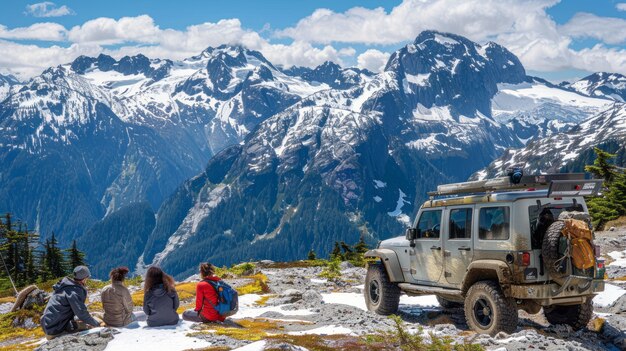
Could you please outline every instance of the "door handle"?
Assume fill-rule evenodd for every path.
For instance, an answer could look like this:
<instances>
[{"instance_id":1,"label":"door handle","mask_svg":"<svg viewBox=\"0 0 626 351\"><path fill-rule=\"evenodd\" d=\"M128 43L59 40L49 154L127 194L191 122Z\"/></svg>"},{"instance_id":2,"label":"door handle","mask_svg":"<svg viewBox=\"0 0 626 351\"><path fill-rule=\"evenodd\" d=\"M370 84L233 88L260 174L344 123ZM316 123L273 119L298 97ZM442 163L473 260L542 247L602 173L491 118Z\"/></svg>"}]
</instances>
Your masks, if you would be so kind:
<instances>
[{"instance_id":1,"label":"door handle","mask_svg":"<svg viewBox=\"0 0 626 351\"><path fill-rule=\"evenodd\" d=\"M433 246L429 249L434 250L441 250L441 247L439 246Z\"/></svg>"},{"instance_id":2,"label":"door handle","mask_svg":"<svg viewBox=\"0 0 626 351\"><path fill-rule=\"evenodd\" d=\"M462 246L464 247L459 247L458 250L465 251L471 251L471 248L470 247L466 247Z\"/></svg>"}]
</instances>

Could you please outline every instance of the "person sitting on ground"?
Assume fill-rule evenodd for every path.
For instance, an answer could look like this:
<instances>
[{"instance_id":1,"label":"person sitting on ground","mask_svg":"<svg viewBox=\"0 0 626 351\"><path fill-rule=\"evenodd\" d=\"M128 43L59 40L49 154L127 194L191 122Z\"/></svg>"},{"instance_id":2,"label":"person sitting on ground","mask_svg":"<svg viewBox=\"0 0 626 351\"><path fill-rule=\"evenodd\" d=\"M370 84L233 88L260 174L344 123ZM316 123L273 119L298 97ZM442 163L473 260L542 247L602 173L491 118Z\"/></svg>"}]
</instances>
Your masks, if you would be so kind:
<instances>
[{"instance_id":1,"label":"person sitting on ground","mask_svg":"<svg viewBox=\"0 0 626 351\"><path fill-rule=\"evenodd\" d=\"M76 266L73 271L73 277L66 277L53 286L53 293L48 302L41 318L41 324L46 336L49 340L62 335L81 331L89 329L93 327L104 326L104 323L97 320L90 315L85 304L87 296L87 291L85 285L90 275L89 269L85 266Z\"/></svg>"},{"instance_id":2,"label":"person sitting on ground","mask_svg":"<svg viewBox=\"0 0 626 351\"><path fill-rule=\"evenodd\" d=\"M177 311L179 304L179 298L174 286L174 279L156 266L152 266L148 270L146 274L144 286L144 296L143 309L147 317L147 325L152 327L178 324L179 318Z\"/></svg>"},{"instance_id":3,"label":"person sitting on ground","mask_svg":"<svg viewBox=\"0 0 626 351\"><path fill-rule=\"evenodd\" d=\"M216 290L210 282L216 282L221 280L220 278L214 275L215 271L214 266L209 263L205 262L200 264L199 269L202 281L197 284L196 291L196 304L195 309L191 309L184 311L182 318L188 321L205 323L210 322L222 322L226 319L218 314L215 307L218 303L218 295Z\"/></svg>"},{"instance_id":4,"label":"person sitting on ground","mask_svg":"<svg viewBox=\"0 0 626 351\"><path fill-rule=\"evenodd\" d=\"M101 293L101 299L104 311L103 321L109 326L116 327L122 327L131 323L137 319L133 313L133 303L130 292L123 283L130 270L126 267L119 267L111 270L110 274L111 284L104 287Z\"/></svg>"}]
</instances>

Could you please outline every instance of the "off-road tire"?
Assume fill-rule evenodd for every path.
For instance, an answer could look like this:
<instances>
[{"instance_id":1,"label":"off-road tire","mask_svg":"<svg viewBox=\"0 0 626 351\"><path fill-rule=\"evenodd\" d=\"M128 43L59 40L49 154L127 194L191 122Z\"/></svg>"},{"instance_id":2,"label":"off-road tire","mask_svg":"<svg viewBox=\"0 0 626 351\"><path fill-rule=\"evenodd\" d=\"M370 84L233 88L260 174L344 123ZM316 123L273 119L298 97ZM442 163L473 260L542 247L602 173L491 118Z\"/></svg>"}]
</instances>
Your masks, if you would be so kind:
<instances>
[{"instance_id":1,"label":"off-road tire","mask_svg":"<svg viewBox=\"0 0 626 351\"><path fill-rule=\"evenodd\" d=\"M437 295L436 297L439 304L443 309L453 309L462 307L463 304L461 303L451 301Z\"/></svg>"},{"instance_id":2,"label":"off-road tire","mask_svg":"<svg viewBox=\"0 0 626 351\"><path fill-rule=\"evenodd\" d=\"M549 323L553 325L562 324L570 325L573 329L578 330L587 326L593 315L593 305L591 299L587 299L585 303L578 305L561 306L557 305L548 307L544 307L544 314Z\"/></svg>"},{"instance_id":3,"label":"off-road tire","mask_svg":"<svg viewBox=\"0 0 626 351\"><path fill-rule=\"evenodd\" d=\"M546 231L543 241L542 248L543 263L550 276L551 279L560 285L562 285L567 277L567 272L558 272L556 267L562 258L559 252L559 242L562 235L561 233L565 225L565 222L558 220L551 224Z\"/></svg>"},{"instance_id":4,"label":"off-road tire","mask_svg":"<svg viewBox=\"0 0 626 351\"><path fill-rule=\"evenodd\" d=\"M365 299L368 310L372 311L380 315L390 315L396 313L398 309L401 291L397 284L390 282L389 278L384 266L380 263L375 263L368 266L365 282L365 287L364 291Z\"/></svg>"},{"instance_id":5,"label":"off-road tire","mask_svg":"<svg viewBox=\"0 0 626 351\"><path fill-rule=\"evenodd\" d=\"M479 281L470 287L466 296L464 308L467 324L473 330L479 333L488 334L493 336L502 331L510 334L517 329L518 321L517 307L514 300L509 298L505 297L497 282L491 281Z\"/></svg>"}]
</instances>

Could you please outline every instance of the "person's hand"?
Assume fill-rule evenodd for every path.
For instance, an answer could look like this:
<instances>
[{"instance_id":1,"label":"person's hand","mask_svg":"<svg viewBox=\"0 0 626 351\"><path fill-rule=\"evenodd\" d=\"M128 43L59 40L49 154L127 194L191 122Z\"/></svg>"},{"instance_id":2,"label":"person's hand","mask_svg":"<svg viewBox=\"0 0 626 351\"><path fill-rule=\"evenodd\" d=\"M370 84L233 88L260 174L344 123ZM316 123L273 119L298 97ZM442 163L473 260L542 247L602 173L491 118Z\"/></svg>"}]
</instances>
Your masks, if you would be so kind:
<instances>
[{"instance_id":1,"label":"person's hand","mask_svg":"<svg viewBox=\"0 0 626 351\"><path fill-rule=\"evenodd\" d=\"M105 327L106 326L105 322L100 322L99 326L101 327Z\"/></svg>"}]
</instances>

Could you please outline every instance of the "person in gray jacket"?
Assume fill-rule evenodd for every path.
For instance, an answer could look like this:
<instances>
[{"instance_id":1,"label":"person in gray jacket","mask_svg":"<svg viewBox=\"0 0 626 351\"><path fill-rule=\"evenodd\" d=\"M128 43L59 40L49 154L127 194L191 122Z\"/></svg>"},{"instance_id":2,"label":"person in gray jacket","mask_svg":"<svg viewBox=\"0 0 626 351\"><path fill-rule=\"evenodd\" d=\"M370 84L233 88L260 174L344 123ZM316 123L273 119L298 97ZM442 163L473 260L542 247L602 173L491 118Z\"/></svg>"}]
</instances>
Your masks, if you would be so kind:
<instances>
[{"instance_id":1,"label":"person in gray jacket","mask_svg":"<svg viewBox=\"0 0 626 351\"><path fill-rule=\"evenodd\" d=\"M104 323L100 322L92 317L88 311L85 303L87 295L85 284L90 275L89 269L85 266L76 266L73 271L73 278L66 277L52 287L54 291L47 304L41 319L41 325L48 339L52 339L61 335L77 332L94 327L103 326Z\"/></svg>"},{"instance_id":2,"label":"person in gray jacket","mask_svg":"<svg viewBox=\"0 0 626 351\"><path fill-rule=\"evenodd\" d=\"M143 309L147 317L147 325L151 327L170 325L176 325L179 321L179 316L177 312L179 305L179 298L175 288L174 281L172 277L165 273L158 267L152 266L147 270L144 286L144 296Z\"/></svg>"}]
</instances>

